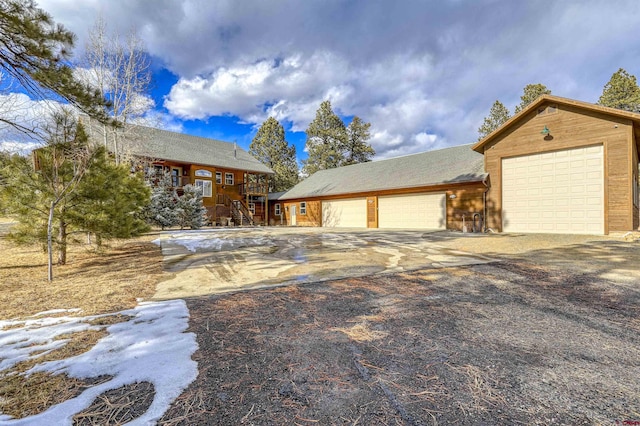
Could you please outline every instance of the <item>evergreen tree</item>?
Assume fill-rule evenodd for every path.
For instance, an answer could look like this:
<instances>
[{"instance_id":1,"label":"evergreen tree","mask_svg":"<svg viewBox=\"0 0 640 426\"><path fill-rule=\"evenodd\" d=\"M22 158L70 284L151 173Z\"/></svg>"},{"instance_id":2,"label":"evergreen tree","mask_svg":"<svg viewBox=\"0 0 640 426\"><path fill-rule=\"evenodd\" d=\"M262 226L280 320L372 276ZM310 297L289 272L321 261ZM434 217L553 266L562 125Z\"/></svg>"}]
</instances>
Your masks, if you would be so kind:
<instances>
[{"instance_id":1,"label":"evergreen tree","mask_svg":"<svg viewBox=\"0 0 640 426\"><path fill-rule=\"evenodd\" d=\"M175 205L177 220L177 225L179 225L181 229L187 228L194 229L200 229L205 223L205 216L207 211L203 204L202 195L202 190L199 188L188 184L183 187L183 195L179 197Z\"/></svg>"},{"instance_id":2,"label":"evergreen tree","mask_svg":"<svg viewBox=\"0 0 640 426\"><path fill-rule=\"evenodd\" d=\"M95 157L78 189L76 194L71 200L75 206L69 213L70 222L74 228L88 233L95 234L98 245L104 240L115 238L131 238L149 230L144 218L143 213L150 200L150 190L140 174L132 174L128 167L121 165L116 165L112 159L104 154L104 148L100 146L98 153Z\"/></svg>"},{"instance_id":3,"label":"evergreen tree","mask_svg":"<svg viewBox=\"0 0 640 426\"><path fill-rule=\"evenodd\" d=\"M550 90L544 85L539 83L537 84L529 84L525 86L523 90L523 94L521 97L521 102L515 109L515 114L517 114L521 111L532 102L540 96L544 94L551 94L551 90Z\"/></svg>"},{"instance_id":4,"label":"evergreen tree","mask_svg":"<svg viewBox=\"0 0 640 426\"><path fill-rule=\"evenodd\" d=\"M249 153L274 171L276 175L269 177L269 192L276 192L288 190L298 182L298 176L299 172L295 146L289 145L285 139L285 132L283 127L274 117L269 117L261 126L251 143L249 149Z\"/></svg>"},{"instance_id":5,"label":"evergreen tree","mask_svg":"<svg viewBox=\"0 0 640 426\"><path fill-rule=\"evenodd\" d=\"M165 172L158 180L152 184L153 187L151 195L151 201L146 212L146 217L150 223L160 227L164 230L167 227L171 227L178 224L178 216L176 206L178 200L178 196L172 184L171 176Z\"/></svg>"},{"instance_id":6,"label":"evergreen tree","mask_svg":"<svg viewBox=\"0 0 640 426\"><path fill-rule=\"evenodd\" d=\"M600 105L637 113L640 112L640 88L637 83L635 75L630 75L626 70L621 68L614 73L609 81L605 86L601 95L597 103Z\"/></svg>"},{"instance_id":7,"label":"evergreen tree","mask_svg":"<svg viewBox=\"0 0 640 426\"><path fill-rule=\"evenodd\" d=\"M478 130L479 135L478 140L483 139L499 127L510 118L510 114L508 110L500 101L496 100L491 108L488 116L484 118L483 124L481 126Z\"/></svg>"},{"instance_id":8,"label":"evergreen tree","mask_svg":"<svg viewBox=\"0 0 640 426\"><path fill-rule=\"evenodd\" d=\"M343 122L333 111L331 107L330 101L323 101L316 113L316 117L309 125L306 131L307 138L306 145L306 150L308 153L308 158L303 161L303 173L308 176L319 170L329 169L338 167L344 163L344 150L348 140L347 131Z\"/></svg>"},{"instance_id":9,"label":"evergreen tree","mask_svg":"<svg viewBox=\"0 0 640 426\"><path fill-rule=\"evenodd\" d=\"M35 97L43 99L60 96L90 115L97 117L104 121L108 120L104 112L105 100L100 93L86 84L80 82L73 76L73 70L67 63L75 36L59 24L55 24L49 14L38 8L33 0L0 0L0 70L18 82L23 89ZM32 134L35 130L17 122L0 110L0 122L13 127L22 132Z\"/></svg>"},{"instance_id":10,"label":"evergreen tree","mask_svg":"<svg viewBox=\"0 0 640 426\"><path fill-rule=\"evenodd\" d=\"M341 165L347 165L371 161L372 157L375 155L375 151L368 142L370 135L370 131L369 131L371 124L363 122L358 116L354 116L351 122L347 128L347 143L345 149L345 158Z\"/></svg>"},{"instance_id":11,"label":"evergreen tree","mask_svg":"<svg viewBox=\"0 0 640 426\"><path fill-rule=\"evenodd\" d=\"M31 160L17 156L11 157L2 174L6 179L6 184L1 187L0 197L6 201L6 211L19 221L10 236L16 241L25 243L38 242L46 245L49 256L49 281L53 278L52 272L53 256L55 251L58 264L66 264L68 236L73 233L82 232L94 233L100 239L118 237L131 237L145 231L146 227L140 216L142 207L148 202L149 190L139 176L131 176L127 168L116 166L106 154L103 147L91 147L88 143L82 125L77 123L71 114L56 114L52 122L48 145L35 151L36 169Z\"/></svg>"}]
</instances>

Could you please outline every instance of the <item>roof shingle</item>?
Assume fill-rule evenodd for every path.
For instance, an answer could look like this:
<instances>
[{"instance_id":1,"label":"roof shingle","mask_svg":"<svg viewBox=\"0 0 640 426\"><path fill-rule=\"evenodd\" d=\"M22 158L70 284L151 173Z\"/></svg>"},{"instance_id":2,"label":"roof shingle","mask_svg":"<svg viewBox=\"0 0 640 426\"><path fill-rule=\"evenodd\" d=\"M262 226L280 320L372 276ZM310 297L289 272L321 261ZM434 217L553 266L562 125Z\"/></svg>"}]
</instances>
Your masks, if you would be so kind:
<instances>
[{"instance_id":1,"label":"roof shingle","mask_svg":"<svg viewBox=\"0 0 640 426\"><path fill-rule=\"evenodd\" d=\"M285 194L279 197L280 200L336 195L427 186L448 183L477 182L485 178L483 155L475 152L471 148L472 144L459 146L383 160L357 164L338 168L319 171L296 185Z\"/></svg>"}]
</instances>

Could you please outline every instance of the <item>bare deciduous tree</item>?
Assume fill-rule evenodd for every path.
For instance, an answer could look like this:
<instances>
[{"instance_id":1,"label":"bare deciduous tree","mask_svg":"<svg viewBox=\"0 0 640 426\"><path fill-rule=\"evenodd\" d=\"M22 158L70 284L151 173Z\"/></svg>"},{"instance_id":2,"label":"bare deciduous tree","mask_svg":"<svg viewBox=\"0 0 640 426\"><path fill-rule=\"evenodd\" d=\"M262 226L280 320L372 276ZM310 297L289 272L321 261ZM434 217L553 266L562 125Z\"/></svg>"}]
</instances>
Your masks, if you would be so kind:
<instances>
[{"instance_id":1,"label":"bare deciduous tree","mask_svg":"<svg viewBox=\"0 0 640 426\"><path fill-rule=\"evenodd\" d=\"M111 36L107 33L107 27L103 18L99 17L90 34L86 49L85 68L78 71L87 82L99 90L102 95L111 102L106 112L118 123L117 127L102 125L102 136L105 147L114 153L117 163L130 159L132 145L143 143L132 127L127 125L137 121L155 105L147 93L151 78L150 69L150 61L145 51L143 42L133 29L124 40L118 34Z\"/></svg>"}]
</instances>

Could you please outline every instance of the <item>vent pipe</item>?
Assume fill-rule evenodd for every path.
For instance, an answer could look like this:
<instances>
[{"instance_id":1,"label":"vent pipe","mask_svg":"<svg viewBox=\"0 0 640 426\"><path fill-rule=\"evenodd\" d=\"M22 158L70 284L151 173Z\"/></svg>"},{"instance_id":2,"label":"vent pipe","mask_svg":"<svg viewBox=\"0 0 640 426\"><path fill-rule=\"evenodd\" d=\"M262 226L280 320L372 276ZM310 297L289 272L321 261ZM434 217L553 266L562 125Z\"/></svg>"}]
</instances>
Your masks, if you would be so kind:
<instances>
[{"instance_id":1,"label":"vent pipe","mask_svg":"<svg viewBox=\"0 0 640 426\"><path fill-rule=\"evenodd\" d=\"M237 145L235 139L234 142L234 159L237 159Z\"/></svg>"}]
</instances>

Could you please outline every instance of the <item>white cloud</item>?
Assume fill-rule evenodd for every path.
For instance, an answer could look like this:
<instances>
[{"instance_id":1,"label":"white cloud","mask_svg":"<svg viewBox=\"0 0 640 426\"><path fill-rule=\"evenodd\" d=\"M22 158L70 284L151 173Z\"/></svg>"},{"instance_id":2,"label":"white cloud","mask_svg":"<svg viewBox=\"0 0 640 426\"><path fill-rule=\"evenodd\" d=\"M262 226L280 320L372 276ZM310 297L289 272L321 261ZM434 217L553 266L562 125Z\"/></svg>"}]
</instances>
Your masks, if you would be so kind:
<instances>
[{"instance_id":1,"label":"white cloud","mask_svg":"<svg viewBox=\"0 0 640 426\"><path fill-rule=\"evenodd\" d=\"M80 45L96 11L102 10L110 27L124 34L134 25L146 42L151 54L181 78L167 96L165 105L170 113L186 119L200 119L227 114L247 123L259 123L269 115L290 123L292 130L304 130L322 99L331 99L334 107L344 115L357 115L372 123L373 144L381 156L474 141L483 117L497 98L512 109L518 102L523 87L529 83L545 83L555 94L594 102L612 73L622 66L635 75L640 72L639 41L634 35L640 16L640 1L622 0L614 5L596 0L567 0L542 8L537 1L482 0L476 1L434 1L408 0L401 3L382 0L335 2L200 0L133 0L110 7L96 0L85 2L80 9L73 0L41 0L39 4L80 35ZM424 139L421 134L431 135L437 139Z\"/></svg>"}]
</instances>

